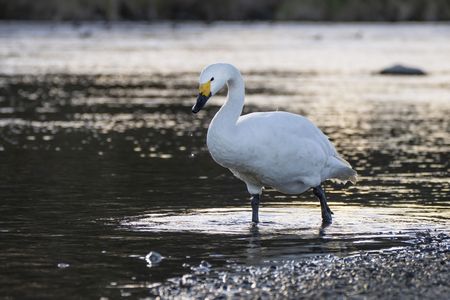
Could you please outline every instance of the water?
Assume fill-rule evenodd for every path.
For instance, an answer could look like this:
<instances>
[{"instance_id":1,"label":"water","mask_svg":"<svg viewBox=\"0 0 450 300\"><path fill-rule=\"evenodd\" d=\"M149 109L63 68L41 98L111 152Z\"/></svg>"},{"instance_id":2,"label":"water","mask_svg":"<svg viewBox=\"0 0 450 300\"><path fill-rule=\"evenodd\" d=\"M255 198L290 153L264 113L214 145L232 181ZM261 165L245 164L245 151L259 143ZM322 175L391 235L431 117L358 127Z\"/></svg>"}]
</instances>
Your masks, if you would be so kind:
<instances>
[{"instance_id":1,"label":"water","mask_svg":"<svg viewBox=\"0 0 450 300\"><path fill-rule=\"evenodd\" d=\"M204 260L214 269L230 261L242 264L260 264L269 259L293 259L320 254L349 255L358 251L373 251L403 247L411 243L416 232L427 231L448 232L449 225L450 81L450 27L446 25L370 25L220 24L212 26L197 25L95 24L73 27L69 25L2 23L0 29L0 295L15 297L63 298L72 295L91 298L129 296L148 296L148 287L188 272ZM250 225L250 208L245 185L211 160L205 146L205 135L209 122L223 100L219 95L199 115L191 115L190 108L195 100L198 74L204 65L218 60L232 61L242 69L247 87L247 112L266 110L286 110L307 116L329 136L340 152L361 175L357 186L326 184L331 209L335 212L334 223L325 229L320 227L320 206L311 193L298 196L286 196L269 189L265 192L260 216L262 223L256 228ZM425 68L430 74L424 77L388 77L373 74L380 69L397 61ZM153 250L165 258L150 265L145 258Z\"/></svg>"}]
</instances>

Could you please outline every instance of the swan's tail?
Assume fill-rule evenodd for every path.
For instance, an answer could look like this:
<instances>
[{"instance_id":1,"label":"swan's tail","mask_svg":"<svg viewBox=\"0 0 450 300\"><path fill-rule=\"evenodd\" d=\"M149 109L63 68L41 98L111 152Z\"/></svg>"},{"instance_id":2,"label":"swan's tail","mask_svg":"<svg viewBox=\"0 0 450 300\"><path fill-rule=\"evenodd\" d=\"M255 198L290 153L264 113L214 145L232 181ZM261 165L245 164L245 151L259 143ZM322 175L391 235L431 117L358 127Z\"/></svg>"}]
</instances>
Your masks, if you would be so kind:
<instances>
[{"instance_id":1,"label":"swan's tail","mask_svg":"<svg viewBox=\"0 0 450 300\"><path fill-rule=\"evenodd\" d=\"M351 166L348 162L339 156L334 156L329 160L329 164L330 172L329 179L334 180L345 183L345 182L349 181L354 184L356 184L357 180L357 173Z\"/></svg>"}]
</instances>

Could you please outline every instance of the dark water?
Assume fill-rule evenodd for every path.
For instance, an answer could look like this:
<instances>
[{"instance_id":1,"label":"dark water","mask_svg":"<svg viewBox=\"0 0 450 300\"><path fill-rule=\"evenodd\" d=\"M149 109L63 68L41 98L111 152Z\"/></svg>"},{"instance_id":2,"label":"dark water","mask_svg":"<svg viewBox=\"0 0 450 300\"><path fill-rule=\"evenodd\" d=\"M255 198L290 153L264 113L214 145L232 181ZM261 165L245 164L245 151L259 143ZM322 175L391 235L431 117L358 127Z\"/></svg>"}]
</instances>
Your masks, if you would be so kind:
<instances>
[{"instance_id":1,"label":"dark water","mask_svg":"<svg viewBox=\"0 0 450 300\"><path fill-rule=\"evenodd\" d=\"M56 33L44 26L42 30L31 27L24 31L8 25L0 28L0 65L4 72L0 79L0 297L25 298L91 298L127 296L151 296L147 290L152 285L189 272L204 259L216 268L230 261L242 264L260 264L269 259L297 258L320 254L348 255L358 251L375 251L407 246L416 234L425 230L449 232L450 86L450 67L442 49L449 48L447 27L416 26L421 39L411 39L407 26L394 30L374 26L337 28L307 26L243 27L240 36L249 42L245 47L233 40L236 27L212 27L199 42L197 33L206 28L168 29L140 28L142 35L120 29L97 33L93 27L92 39ZM269 189L264 194L260 225L254 229L250 223L250 208L245 185L212 161L205 146L205 130L224 97L215 97L202 113L194 116L189 112L195 98L199 68L188 65L205 56L214 61L217 56L230 58L242 66L247 88L247 112L278 109L303 114L316 123L331 139L339 151L358 171L361 179L356 186L327 183L326 188L335 223L324 229L320 227L320 206L311 193L297 196L285 196ZM377 76L360 66L380 66L399 57L413 58L416 63L428 64L432 74L425 77L402 78ZM157 251L166 258L159 264L150 267L144 258L151 251ZM232 41L226 52L214 46L220 41ZM409 46L406 52L392 51L402 47L404 42ZM342 52L340 41L345 39L346 51ZM329 56L340 58L330 65ZM307 69L294 70L305 62ZM81 72L88 66L94 66L90 72ZM141 74L140 64L149 68ZM395 34L404 36L400 43ZM355 57L355 65L349 63Z\"/></svg>"},{"instance_id":2,"label":"dark water","mask_svg":"<svg viewBox=\"0 0 450 300\"><path fill-rule=\"evenodd\" d=\"M22 297L63 297L74 294L84 297L146 295L147 286L190 271L188 264L195 267L203 259L217 267L228 261L257 264L267 259L293 258L324 253L346 255L356 251L386 249L408 245L415 232L426 230L448 231L449 153L448 124L449 104L435 106L427 102L373 102L360 106L342 103L286 105L286 109L307 115L314 119L335 142L338 148L360 173L361 181L355 186L327 185L331 208L335 211L335 223L321 232L319 206L310 192L298 197L285 196L269 190L265 194L261 216L262 222L258 229L251 228L249 203L244 185L212 161L205 148L205 135L208 122L217 109L213 104L197 117L190 114L195 84L195 74L173 74L148 77L132 76L21 75L1 77L0 162L0 184L1 188L0 219L0 291L3 296ZM271 96L250 74L249 98ZM158 265L149 267L143 257L150 251L157 251L166 258ZM265 109L251 105L245 111Z\"/></svg>"}]
</instances>

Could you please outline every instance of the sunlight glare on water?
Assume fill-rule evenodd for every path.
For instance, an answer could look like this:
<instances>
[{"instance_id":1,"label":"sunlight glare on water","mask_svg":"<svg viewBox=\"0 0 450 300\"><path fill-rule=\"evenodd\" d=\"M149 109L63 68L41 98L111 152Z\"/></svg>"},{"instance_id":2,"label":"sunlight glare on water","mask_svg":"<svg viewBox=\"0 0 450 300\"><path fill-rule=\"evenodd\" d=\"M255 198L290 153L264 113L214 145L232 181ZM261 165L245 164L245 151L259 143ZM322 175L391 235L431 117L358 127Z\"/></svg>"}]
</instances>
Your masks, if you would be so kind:
<instances>
[{"instance_id":1,"label":"sunlight glare on water","mask_svg":"<svg viewBox=\"0 0 450 300\"><path fill-rule=\"evenodd\" d=\"M371 206L355 206L350 204L340 203L332 209L335 214L333 225L326 228L327 236L331 237L336 234L346 234L358 240L358 236L385 233L396 231L413 231L427 229L448 231L447 222L448 214L443 207L418 207L402 205L379 208ZM122 226L135 230L151 232L192 232L208 234L243 234L248 232L251 225L249 221L251 211L247 208L216 208L212 209L199 209L184 213L148 214L123 221ZM320 209L312 203L303 202L301 206L293 206L293 203L285 203L283 208L281 203L276 203L277 207L260 208L261 223L257 225L261 234L297 234L301 235L315 233L321 228ZM423 220L427 224L422 224L417 220Z\"/></svg>"}]
</instances>

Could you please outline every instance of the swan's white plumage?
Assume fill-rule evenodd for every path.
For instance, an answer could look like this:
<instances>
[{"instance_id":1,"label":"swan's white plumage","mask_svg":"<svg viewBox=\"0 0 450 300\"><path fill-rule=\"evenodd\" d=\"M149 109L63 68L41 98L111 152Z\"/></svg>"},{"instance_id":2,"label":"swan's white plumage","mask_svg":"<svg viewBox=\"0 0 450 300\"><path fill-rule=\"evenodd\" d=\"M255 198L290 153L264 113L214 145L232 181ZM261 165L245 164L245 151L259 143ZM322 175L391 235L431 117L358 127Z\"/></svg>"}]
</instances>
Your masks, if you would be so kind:
<instances>
[{"instance_id":1,"label":"swan's white plumage","mask_svg":"<svg viewBox=\"0 0 450 300\"><path fill-rule=\"evenodd\" d=\"M200 84L212 78L211 93L215 94L225 83L229 86L228 97L225 103L216 115L209 126L207 138L207 146L214 160L221 165L231 170L234 175L244 181L251 194L259 194L264 186L270 186L283 193L290 194L298 194L321 184L325 180L331 179L356 182L356 172L351 168L350 164L341 158L328 138L310 121L302 116L286 112L259 112L240 116L244 101L244 83L238 70L230 64L215 64L207 67L200 76Z\"/></svg>"}]
</instances>

